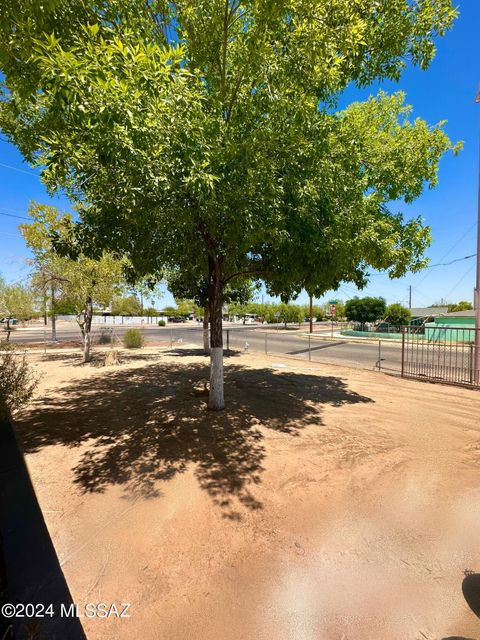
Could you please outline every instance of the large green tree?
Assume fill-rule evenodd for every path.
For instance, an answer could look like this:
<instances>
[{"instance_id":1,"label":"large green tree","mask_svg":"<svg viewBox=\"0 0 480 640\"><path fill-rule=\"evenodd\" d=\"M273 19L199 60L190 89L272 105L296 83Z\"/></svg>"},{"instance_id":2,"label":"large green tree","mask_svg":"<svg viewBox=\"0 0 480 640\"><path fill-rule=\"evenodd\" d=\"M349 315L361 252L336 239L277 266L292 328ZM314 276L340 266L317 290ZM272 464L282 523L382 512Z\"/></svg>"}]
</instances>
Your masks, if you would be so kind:
<instances>
[{"instance_id":1,"label":"large green tree","mask_svg":"<svg viewBox=\"0 0 480 640\"><path fill-rule=\"evenodd\" d=\"M380 297L366 297L362 298L354 297L346 302L345 307L345 314L348 320L359 322L364 326L366 322L374 322L384 318L386 309L386 303L384 299Z\"/></svg>"},{"instance_id":2,"label":"large green tree","mask_svg":"<svg viewBox=\"0 0 480 640\"><path fill-rule=\"evenodd\" d=\"M384 315L384 320L388 323L398 328L402 326L410 323L412 316L410 309L405 307L399 303L394 303L388 306L387 305Z\"/></svg>"},{"instance_id":3,"label":"large green tree","mask_svg":"<svg viewBox=\"0 0 480 640\"><path fill-rule=\"evenodd\" d=\"M28 160L44 166L43 177L51 191L62 188L82 205L80 237L85 251L113 250L127 255L137 275L161 273L165 266L207 283L211 328L210 409L223 408L222 308L225 288L233 281L254 277L264 280L268 293L290 300L303 288L316 297L346 281L364 286L370 265L395 277L422 267L430 233L420 219L405 221L386 206L393 200L413 201L427 184L435 185L438 161L451 144L439 125L431 127L418 118L412 122L402 94L379 96L335 113L338 95L351 83L364 86L374 80L399 78L408 61L425 69L435 54L434 38L449 29L455 16L450 0L231 0L104 0L49 0L39 5L31 0L4 0L0 22L0 64L6 84L0 108L0 126Z\"/></svg>"}]
</instances>

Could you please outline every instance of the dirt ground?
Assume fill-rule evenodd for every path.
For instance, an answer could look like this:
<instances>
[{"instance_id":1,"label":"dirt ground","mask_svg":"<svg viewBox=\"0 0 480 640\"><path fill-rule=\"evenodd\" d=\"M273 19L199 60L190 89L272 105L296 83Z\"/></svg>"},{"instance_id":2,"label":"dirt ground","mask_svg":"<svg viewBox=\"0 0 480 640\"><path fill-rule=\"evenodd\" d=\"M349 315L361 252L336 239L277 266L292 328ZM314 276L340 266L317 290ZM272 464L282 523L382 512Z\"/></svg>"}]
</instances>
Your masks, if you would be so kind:
<instances>
[{"instance_id":1,"label":"dirt ground","mask_svg":"<svg viewBox=\"0 0 480 640\"><path fill-rule=\"evenodd\" d=\"M455 636L480 639L480 622L468 607L460 590L465 570L480 571L480 392L399 379L379 373L254 355L231 356L226 362L226 411L219 413L206 412L202 383L208 377L207 359L187 347L171 354L150 348L123 356L120 366L80 366L76 354L29 355L42 377L35 400L17 418L16 429L48 527L75 602L131 603L129 619L83 619L88 640L367 640L440 639Z\"/></svg>"}]
</instances>

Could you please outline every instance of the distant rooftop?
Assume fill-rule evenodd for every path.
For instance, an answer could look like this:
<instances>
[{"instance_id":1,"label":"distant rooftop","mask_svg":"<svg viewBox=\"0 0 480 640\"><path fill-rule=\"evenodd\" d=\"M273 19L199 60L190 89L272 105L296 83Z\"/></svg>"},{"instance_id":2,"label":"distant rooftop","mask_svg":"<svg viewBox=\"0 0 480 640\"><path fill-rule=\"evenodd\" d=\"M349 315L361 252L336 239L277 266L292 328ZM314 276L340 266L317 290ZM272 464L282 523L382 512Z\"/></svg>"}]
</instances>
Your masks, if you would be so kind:
<instances>
[{"instance_id":1,"label":"distant rooftop","mask_svg":"<svg viewBox=\"0 0 480 640\"><path fill-rule=\"evenodd\" d=\"M451 312L446 314L444 314L448 317L472 317L472 319L475 315L475 311L473 309L471 310L467 310Z\"/></svg>"},{"instance_id":2,"label":"distant rooftop","mask_svg":"<svg viewBox=\"0 0 480 640\"><path fill-rule=\"evenodd\" d=\"M448 314L448 307L438 307L416 308L411 308L410 310L413 318L432 317L442 316Z\"/></svg>"}]
</instances>

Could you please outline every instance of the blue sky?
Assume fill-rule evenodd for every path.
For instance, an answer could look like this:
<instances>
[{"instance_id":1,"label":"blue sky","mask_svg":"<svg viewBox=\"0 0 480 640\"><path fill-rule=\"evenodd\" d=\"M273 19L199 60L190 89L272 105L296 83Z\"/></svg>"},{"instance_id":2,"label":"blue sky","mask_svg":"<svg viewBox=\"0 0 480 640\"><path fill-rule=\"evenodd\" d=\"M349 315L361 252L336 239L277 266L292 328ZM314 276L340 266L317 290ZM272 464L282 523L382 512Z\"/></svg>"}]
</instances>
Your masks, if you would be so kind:
<instances>
[{"instance_id":1,"label":"blue sky","mask_svg":"<svg viewBox=\"0 0 480 640\"><path fill-rule=\"evenodd\" d=\"M446 131L453 141L464 140L464 148L456 158L451 152L443 158L440 167L438 186L433 190L427 190L414 204L391 207L403 212L406 216L421 215L432 228L433 242L427 254L432 264L454 260L476 253L476 228L478 181L478 163L480 124L480 105L474 102L480 76L478 49L478 33L480 25L480 2L476 0L459 0L460 15L451 32L438 41L437 55L427 72L412 68L407 70L399 83L377 84L364 91L348 90L342 99L342 106L353 100L364 99L381 88L389 92L401 90L407 93L407 102L414 106L414 115L425 119L431 124L447 119ZM69 202L64 197L49 198L36 172L26 165L17 149L0 136L0 273L10 282L24 280L28 276L29 268L25 261L29 255L17 228L21 220L12 216L25 216L30 200L54 204L65 210L70 210ZM449 301L472 300L475 277L475 259L471 258L446 266L434 267L392 282L386 274L373 273L368 287L359 293L352 284L343 285L337 293L327 293L325 298L333 297L347 299L355 295L382 295L389 302L408 302L408 285L412 285L412 306L426 306L445 299ZM161 304L171 304L172 298L166 291ZM304 292L297 301L306 302L307 298Z\"/></svg>"}]
</instances>

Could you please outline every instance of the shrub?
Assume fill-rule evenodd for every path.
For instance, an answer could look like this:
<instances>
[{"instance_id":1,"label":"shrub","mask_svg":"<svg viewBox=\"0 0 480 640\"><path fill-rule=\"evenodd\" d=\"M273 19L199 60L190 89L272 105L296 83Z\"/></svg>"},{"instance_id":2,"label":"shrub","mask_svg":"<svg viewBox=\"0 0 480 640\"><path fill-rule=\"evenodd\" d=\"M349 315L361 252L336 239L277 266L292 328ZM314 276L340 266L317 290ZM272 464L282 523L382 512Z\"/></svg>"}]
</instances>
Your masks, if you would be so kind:
<instances>
[{"instance_id":1,"label":"shrub","mask_svg":"<svg viewBox=\"0 0 480 640\"><path fill-rule=\"evenodd\" d=\"M162 326L162 327L166 326L166 324L165 320L162 320L158 321L158 326Z\"/></svg>"},{"instance_id":2,"label":"shrub","mask_svg":"<svg viewBox=\"0 0 480 640\"><path fill-rule=\"evenodd\" d=\"M38 382L36 376L32 373L31 369L26 361L25 355L21 356L15 352L15 347L9 343L1 342L0 345L0 417L5 418L10 418L13 412L19 408L30 399Z\"/></svg>"},{"instance_id":3,"label":"shrub","mask_svg":"<svg viewBox=\"0 0 480 640\"><path fill-rule=\"evenodd\" d=\"M99 334L97 336L97 344L103 345L106 344L111 344L112 342L112 333L110 329L105 329L105 328L100 330Z\"/></svg>"},{"instance_id":4,"label":"shrub","mask_svg":"<svg viewBox=\"0 0 480 640\"><path fill-rule=\"evenodd\" d=\"M144 343L144 338L142 334L139 330L135 329L128 329L125 333L123 337L123 343L126 348L138 348L143 347Z\"/></svg>"}]
</instances>

